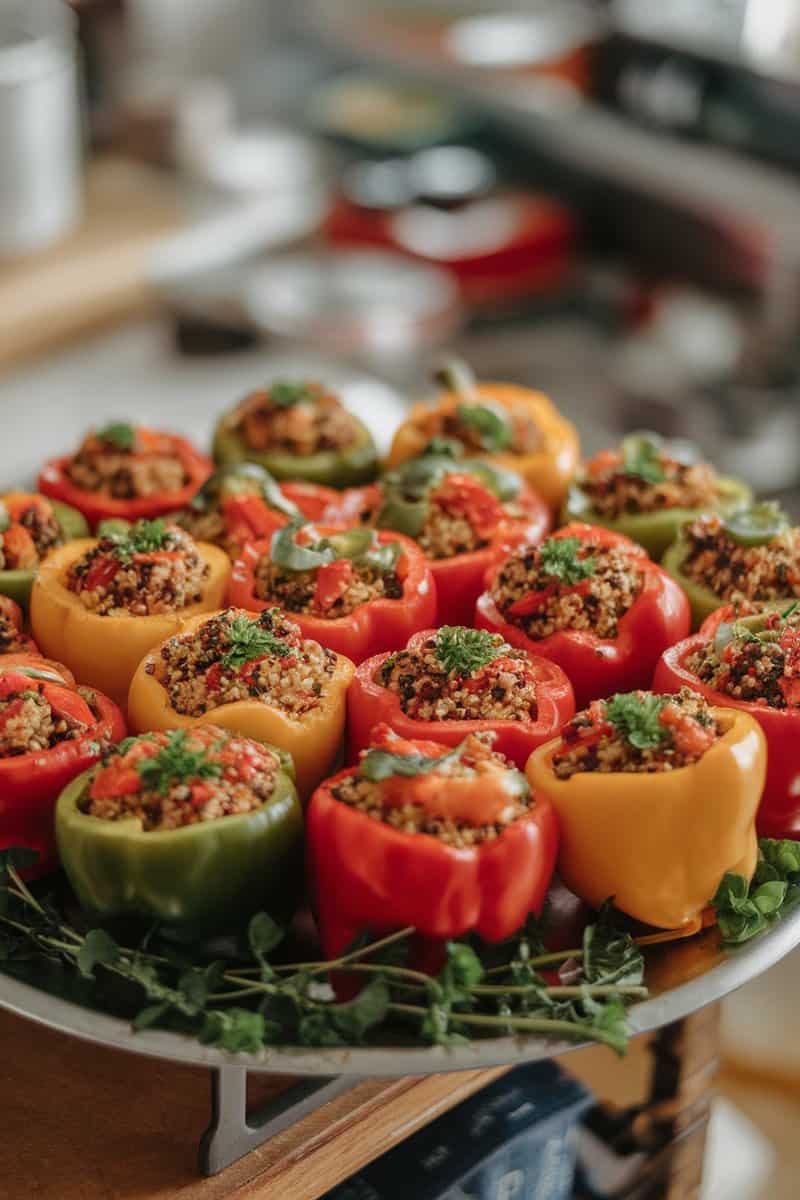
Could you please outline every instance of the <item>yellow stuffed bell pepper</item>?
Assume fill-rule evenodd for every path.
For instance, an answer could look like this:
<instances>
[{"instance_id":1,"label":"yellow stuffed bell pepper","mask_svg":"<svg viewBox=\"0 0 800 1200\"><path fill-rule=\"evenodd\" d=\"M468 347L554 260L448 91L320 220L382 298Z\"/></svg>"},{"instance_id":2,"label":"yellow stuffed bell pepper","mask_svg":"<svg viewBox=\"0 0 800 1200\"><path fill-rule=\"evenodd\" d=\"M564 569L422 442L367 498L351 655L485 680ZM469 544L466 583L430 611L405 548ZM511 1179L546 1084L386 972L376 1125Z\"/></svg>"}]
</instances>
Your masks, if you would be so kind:
<instances>
[{"instance_id":1,"label":"yellow stuffed bell pepper","mask_svg":"<svg viewBox=\"0 0 800 1200\"><path fill-rule=\"evenodd\" d=\"M230 561L224 551L210 544L195 542L188 534L158 517L97 539L78 539L52 551L41 564L31 595L31 623L35 638L44 654L66 664L81 683L96 687L124 706L131 681L140 660L154 646L182 629L191 617L221 608L230 573Z\"/></svg>"},{"instance_id":2,"label":"yellow stuffed bell pepper","mask_svg":"<svg viewBox=\"0 0 800 1200\"><path fill-rule=\"evenodd\" d=\"M185 623L180 633L153 649L141 662L133 678L128 699L129 724L133 733L184 728L211 723L287 751L294 760L298 790L304 800L332 770L342 742L346 709L345 697L356 667L349 659L303 637L299 628L279 609L268 609L257 615L230 607L218 613L198 616Z\"/></svg>"},{"instance_id":3,"label":"yellow stuffed bell pepper","mask_svg":"<svg viewBox=\"0 0 800 1200\"><path fill-rule=\"evenodd\" d=\"M644 923L669 930L697 923L710 903L725 872L731 871L751 879L758 855L754 820L765 778L766 752L764 736L756 721L743 711L709 707L703 698L686 691L670 698L637 691L595 702L564 727L561 737L533 751L525 770L533 792L552 801L561 824L559 870L568 888L596 909L611 896L617 909Z\"/></svg>"},{"instance_id":4,"label":"yellow stuffed bell pepper","mask_svg":"<svg viewBox=\"0 0 800 1200\"><path fill-rule=\"evenodd\" d=\"M466 456L478 455L516 472L555 511L561 506L581 456L576 426L563 417L546 394L514 384L489 382L476 384L466 366L459 363L446 366L436 377L447 389L431 404L421 403L414 406L408 419L400 425L394 437L388 459L390 469L422 453L431 440L443 437L455 441Z\"/></svg>"}]
</instances>

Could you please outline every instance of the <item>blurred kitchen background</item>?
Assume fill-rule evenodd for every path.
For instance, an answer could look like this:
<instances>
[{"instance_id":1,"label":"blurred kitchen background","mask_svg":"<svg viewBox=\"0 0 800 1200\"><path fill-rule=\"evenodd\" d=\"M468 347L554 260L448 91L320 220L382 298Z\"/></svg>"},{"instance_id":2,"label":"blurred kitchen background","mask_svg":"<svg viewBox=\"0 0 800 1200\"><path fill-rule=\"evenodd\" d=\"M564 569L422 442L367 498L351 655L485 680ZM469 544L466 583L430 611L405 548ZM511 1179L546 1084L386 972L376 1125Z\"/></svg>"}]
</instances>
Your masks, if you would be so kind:
<instances>
[{"instance_id":1,"label":"blurred kitchen background","mask_svg":"<svg viewBox=\"0 0 800 1200\"><path fill-rule=\"evenodd\" d=\"M513 380L545 390L579 426L588 453L633 427L696 441L725 471L800 509L800 0L293 0L0 0L0 415L8 430L19 405L48 414L20 458L21 476L47 453L73 445L86 396L104 395L111 416L197 411L197 433L279 361L331 373L385 441L410 399L426 395L431 365L443 351L462 353L481 376ZM727 1004L724 1015L722 1089L732 1102L717 1146L754 1146L750 1176L739 1162L734 1183L709 1182L706 1195L733 1200L797 1197L800 1153L791 1129L800 1114L800 1023L792 997L800 966L791 960Z\"/></svg>"}]
</instances>

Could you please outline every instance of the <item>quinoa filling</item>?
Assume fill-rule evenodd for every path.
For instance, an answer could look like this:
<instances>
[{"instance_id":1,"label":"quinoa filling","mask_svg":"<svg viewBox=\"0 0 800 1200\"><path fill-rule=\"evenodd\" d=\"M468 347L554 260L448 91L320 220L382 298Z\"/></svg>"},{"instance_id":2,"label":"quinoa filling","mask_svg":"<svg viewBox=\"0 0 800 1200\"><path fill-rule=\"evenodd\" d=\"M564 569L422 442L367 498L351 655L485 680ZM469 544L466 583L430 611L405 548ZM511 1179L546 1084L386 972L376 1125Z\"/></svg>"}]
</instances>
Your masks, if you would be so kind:
<instances>
[{"instance_id":1,"label":"quinoa filling","mask_svg":"<svg viewBox=\"0 0 800 1200\"><path fill-rule=\"evenodd\" d=\"M390 655L376 671L375 682L396 694L402 711L409 716L423 721L498 719L535 721L537 714L536 682L532 666L525 652L511 649L500 635L461 627L444 626L414 651L404 650Z\"/></svg>"},{"instance_id":2,"label":"quinoa filling","mask_svg":"<svg viewBox=\"0 0 800 1200\"><path fill-rule=\"evenodd\" d=\"M0 613L0 655L13 653L27 648L27 639L8 616Z\"/></svg>"},{"instance_id":3,"label":"quinoa filling","mask_svg":"<svg viewBox=\"0 0 800 1200\"><path fill-rule=\"evenodd\" d=\"M747 600L759 602L800 597L800 527L787 527L763 544L745 545L731 537L722 518L714 514L694 520L685 526L683 533L686 550L680 569L685 577L711 590L722 602Z\"/></svg>"},{"instance_id":4,"label":"quinoa filling","mask_svg":"<svg viewBox=\"0 0 800 1200\"><path fill-rule=\"evenodd\" d=\"M141 520L127 532L107 534L70 566L65 581L67 588L78 596L84 606L97 615L123 614L142 616L179 610L200 601L210 569L201 557L194 541L185 531L158 518L152 521Z\"/></svg>"},{"instance_id":5,"label":"quinoa filling","mask_svg":"<svg viewBox=\"0 0 800 1200\"><path fill-rule=\"evenodd\" d=\"M511 502L503 503L470 474L451 474L429 494L426 518L416 540L429 558L444 559L486 548L502 521L523 516L520 507Z\"/></svg>"},{"instance_id":6,"label":"quinoa filling","mask_svg":"<svg viewBox=\"0 0 800 1200\"><path fill-rule=\"evenodd\" d=\"M684 660L684 666L708 686L737 700L759 704L778 709L800 708L800 611L796 603L782 613L776 611L754 618L739 620L727 627L721 626L716 639L701 646Z\"/></svg>"},{"instance_id":7,"label":"quinoa filling","mask_svg":"<svg viewBox=\"0 0 800 1200\"><path fill-rule=\"evenodd\" d=\"M694 764L711 748L722 732L707 701L689 689L683 689L676 695L664 696L642 691L618 694L608 700L598 700L574 716L561 732L561 746L551 759L556 778L565 780L580 772L617 773L660 773Z\"/></svg>"},{"instance_id":8,"label":"quinoa filling","mask_svg":"<svg viewBox=\"0 0 800 1200\"><path fill-rule=\"evenodd\" d=\"M622 451L603 451L585 464L578 480L578 486L589 499L594 510L608 520L632 514L649 513L672 508L709 509L719 501L718 477L709 463L683 463L668 455L657 440L635 435L624 441Z\"/></svg>"},{"instance_id":9,"label":"quinoa filling","mask_svg":"<svg viewBox=\"0 0 800 1200\"><path fill-rule=\"evenodd\" d=\"M437 813L428 806L413 802L413 789L409 788L408 803L397 803L387 790L386 777L378 767L386 764L387 752L380 749L367 751L357 769L339 780L331 789L335 799L359 810L372 819L389 825L405 834L427 834L454 848L461 849L495 840L507 828L530 811L532 799L524 776L514 768L505 757L491 750L491 734L470 735L455 749L434 760L424 760L424 772L441 778L440 794L462 781L478 781L483 789L501 788L506 793L504 806L495 821L485 824L475 824ZM380 778L369 778L373 773Z\"/></svg>"},{"instance_id":10,"label":"quinoa filling","mask_svg":"<svg viewBox=\"0 0 800 1200\"><path fill-rule=\"evenodd\" d=\"M241 433L247 447L258 452L277 451L305 457L324 451L344 450L360 439L360 429L358 423L342 404L338 397L316 382L277 382L266 389L247 396L239 405L230 418L230 425Z\"/></svg>"},{"instance_id":11,"label":"quinoa filling","mask_svg":"<svg viewBox=\"0 0 800 1200\"><path fill-rule=\"evenodd\" d=\"M272 796L281 764L277 755L265 745L212 726L199 726L193 729L151 733L127 739L106 755L80 804L84 814L104 820L140 819L144 832L162 832L198 823L249 813L261 808Z\"/></svg>"},{"instance_id":12,"label":"quinoa filling","mask_svg":"<svg viewBox=\"0 0 800 1200\"><path fill-rule=\"evenodd\" d=\"M504 563L491 586L490 594L504 618L521 629L532 639L541 639L563 630L587 630L602 638L617 637L619 622L636 600L643 585L643 576L636 564L636 557L620 547L583 545L577 537L549 538L539 547L519 547Z\"/></svg>"},{"instance_id":13,"label":"quinoa filling","mask_svg":"<svg viewBox=\"0 0 800 1200\"><path fill-rule=\"evenodd\" d=\"M230 608L201 624L194 632L173 637L162 645L159 660L148 662L146 669L167 691L171 708L184 715L197 716L221 705L256 698L297 718L319 707L336 665L337 655L311 639L303 639L300 629L276 608L268 609L257 616L240 610Z\"/></svg>"},{"instance_id":14,"label":"quinoa filling","mask_svg":"<svg viewBox=\"0 0 800 1200\"><path fill-rule=\"evenodd\" d=\"M0 758L10 757L46 751L63 742L77 739L84 735L98 717L94 694L90 689L79 688L78 693L87 706L87 720L83 721L64 711L60 711L57 700L50 701L45 690L22 686L17 690L7 691L0 700Z\"/></svg>"},{"instance_id":15,"label":"quinoa filling","mask_svg":"<svg viewBox=\"0 0 800 1200\"><path fill-rule=\"evenodd\" d=\"M133 426L121 422L111 424L86 436L75 455L67 463L66 472L71 482L83 491L106 494L117 499L133 499L181 489L189 480L183 461L174 451L174 444L168 435L153 435L145 440Z\"/></svg>"},{"instance_id":16,"label":"quinoa filling","mask_svg":"<svg viewBox=\"0 0 800 1200\"><path fill-rule=\"evenodd\" d=\"M45 498L35 494L18 494L7 495L0 503L0 570L33 570L44 555L63 542L63 532L50 504Z\"/></svg>"}]
</instances>

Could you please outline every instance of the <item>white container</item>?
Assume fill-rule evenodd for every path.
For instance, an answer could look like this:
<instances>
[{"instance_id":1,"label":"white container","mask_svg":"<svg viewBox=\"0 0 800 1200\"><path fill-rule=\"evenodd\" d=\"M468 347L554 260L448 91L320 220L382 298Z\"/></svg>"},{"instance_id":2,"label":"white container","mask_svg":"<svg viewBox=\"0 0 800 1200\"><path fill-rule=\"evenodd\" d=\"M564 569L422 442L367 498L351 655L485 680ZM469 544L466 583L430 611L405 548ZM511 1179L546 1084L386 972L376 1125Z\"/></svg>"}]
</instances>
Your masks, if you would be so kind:
<instances>
[{"instance_id":1,"label":"white container","mask_svg":"<svg viewBox=\"0 0 800 1200\"><path fill-rule=\"evenodd\" d=\"M61 0L0 0L0 257L16 256L42 249L68 232L79 221L82 200L81 125L74 14Z\"/></svg>"}]
</instances>

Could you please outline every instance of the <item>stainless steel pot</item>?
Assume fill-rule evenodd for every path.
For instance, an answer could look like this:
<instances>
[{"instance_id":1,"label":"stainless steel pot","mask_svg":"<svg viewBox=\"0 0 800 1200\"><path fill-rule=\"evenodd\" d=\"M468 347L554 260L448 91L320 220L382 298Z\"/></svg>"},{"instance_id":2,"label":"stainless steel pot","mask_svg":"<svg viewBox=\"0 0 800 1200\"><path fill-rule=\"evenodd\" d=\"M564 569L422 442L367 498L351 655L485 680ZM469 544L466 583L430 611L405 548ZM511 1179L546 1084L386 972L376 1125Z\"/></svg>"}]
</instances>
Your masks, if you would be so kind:
<instances>
[{"instance_id":1,"label":"stainless steel pot","mask_svg":"<svg viewBox=\"0 0 800 1200\"><path fill-rule=\"evenodd\" d=\"M39 250L68 232L79 219L82 199L81 124L74 13L61 0L0 0L0 256L14 256Z\"/></svg>"}]
</instances>

